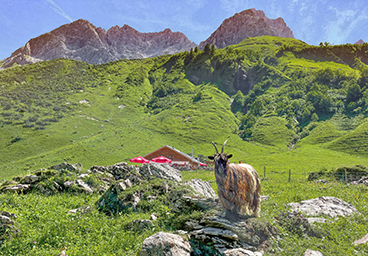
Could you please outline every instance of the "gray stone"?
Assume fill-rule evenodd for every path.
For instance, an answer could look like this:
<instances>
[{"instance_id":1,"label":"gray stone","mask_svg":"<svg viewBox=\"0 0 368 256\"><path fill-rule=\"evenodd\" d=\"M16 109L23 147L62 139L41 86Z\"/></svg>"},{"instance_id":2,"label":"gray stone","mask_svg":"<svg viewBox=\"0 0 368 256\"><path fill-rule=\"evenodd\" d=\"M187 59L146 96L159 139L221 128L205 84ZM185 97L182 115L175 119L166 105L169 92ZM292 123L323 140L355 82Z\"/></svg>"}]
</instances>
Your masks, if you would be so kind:
<instances>
[{"instance_id":1,"label":"gray stone","mask_svg":"<svg viewBox=\"0 0 368 256\"><path fill-rule=\"evenodd\" d=\"M17 185L6 187L2 190L5 191L26 191L30 189L31 185L29 184L17 184Z\"/></svg>"},{"instance_id":2,"label":"gray stone","mask_svg":"<svg viewBox=\"0 0 368 256\"><path fill-rule=\"evenodd\" d=\"M326 223L331 222L331 221L324 218L312 217L308 218L307 219L310 224L319 223Z\"/></svg>"},{"instance_id":3,"label":"gray stone","mask_svg":"<svg viewBox=\"0 0 368 256\"><path fill-rule=\"evenodd\" d=\"M261 201L268 201L270 197L269 195L264 195L266 196L261 196Z\"/></svg>"},{"instance_id":4,"label":"gray stone","mask_svg":"<svg viewBox=\"0 0 368 256\"><path fill-rule=\"evenodd\" d=\"M74 214L78 212L85 213L92 211L92 208L89 206L85 207L81 207L76 209L72 209L68 211L68 213L72 213Z\"/></svg>"},{"instance_id":5,"label":"gray stone","mask_svg":"<svg viewBox=\"0 0 368 256\"><path fill-rule=\"evenodd\" d=\"M162 232L159 232L145 239L143 242L141 251L139 255L142 256L154 256L152 255L159 256L190 256L191 251L191 247L188 241L184 240L181 236L174 234Z\"/></svg>"},{"instance_id":6,"label":"gray stone","mask_svg":"<svg viewBox=\"0 0 368 256\"><path fill-rule=\"evenodd\" d=\"M217 209L219 210L221 208L219 202L218 198L205 198L189 196L183 196L181 200L179 201L183 204L193 204L197 205L200 209L205 210L213 209ZM180 206L176 207L179 208L180 208Z\"/></svg>"},{"instance_id":7,"label":"gray stone","mask_svg":"<svg viewBox=\"0 0 368 256\"><path fill-rule=\"evenodd\" d=\"M232 240L237 241L238 239L238 235L233 232L229 230L224 230L224 229L209 227L205 227L205 228L191 232L190 234L196 236L204 234L204 235L209 236L221 237Z\"/></svg>"},{"instance_id":8,"label":"gray stone","mask_svg":"<svg viewBox=\"0 0 368 256\"><path fill-rule=\"evenodd\" d=\"M224 253L225 256L262 256L262 253L260 252L255 252L241 248L237 248L237 249L226 250Z\"/></svg>"},{"instance_id":9,"label":"gray stone","mask_svg":"<svg viewBox=\"0 0 368 256\"><path fill-rule=\"evenodd\" d=\"M153 177L157 177L159 178L171 180L179 182L182 181L182 178L180 170L174 168L166 164L144 164L146 165L142 165L139 169L139 173L146 179L149 179Z\"/></svg>"},{"instance_id":10,"label":"gray stone","mask_svg":"<svg viewBox=\"0 0 368 256\"><path fill-rule=\"evenodd\" d=\"M63 163L46 168L48 169L60 171L66 170L72 172L78 172L82 170L82 165L79 163L73 165L69 163L65 162L63 162Z\"/></svg>"},{"instance_id":11,"label":"gray stone","mask_svg":"<svg viewBox=\"0 0 368 256\"><path fill-rule=\"evenodd\" d=\"M368 176L365 176L363 177L357 181L350 182L349 184L355 185L359 185L360 184L368 186Z\"/></svg>"},{"instance_id":12,"label":"gray stone","mask_svg":"<svg viewBox=\"0 0 368 256\"><path fill-rule=\"evenodd\" d=\"M204 227L204 226L199 224L199 221L195 220L190 220L186 222L185 221L185 226L186 230L194 230L203 229Z\"/></svg>"},{"instance_id":13,"label":"gray stone","mask_svg":"<svg viewBox=\"0 0 368 256\"><path fill-rule=\"evenodd\" d=\"M76 178L81 179L82 179L90 177L90 174L84 173L82 174L81 174Z\"/></svg>"},{"instance_id":14,"label":"gray stone","mask_svg":"<svg viewBox=\"0 0 368 256\"><path fill-rule=\"evenodd\" d=\"M79 187L82 187L85 191L89 193L93 193L93 189L86 183L83 181L79 179L78 179L76 183Z\"/></svg>"},{"instance_id":15,"label":"gray stone","mask_svg":"<svg viewBox=\"0 0 368 256\"><path fill-rule=\"evenodd\" d=\"M66 181L62 184L67 188L70 187L75 184L75 182L70 180Z\"/></svg>"},{"instance_id":16,"label":"gray stone","mask_svg":"<svg viewBox=\"0 0 368 256\"><path fill-rule=\"evenodd\" d=\"M321 252L313 250L308 249L304 252L303 256L324 256Z\"/></svg>"},{"instance_id":17,"label":"gray stone","mask_svg":"<svg viewBox=\"0 0 368 256\"><path fill-rule=\"evenodd\" d=\"M2 225L13 225L14 223L10 218L6 216L0 215L0 221Z\"/></svg>"},{"instance_id":18,"label":"gray stone","mask_svg":"<svg viewBox=\"0 0 368 256\"><path fill-rule=\"evenodd\" d=\"M121 179L125 180L128 179L134 184L138 179L139 181L138 167L133 166L129 166L126 162L120 162L122 163L117 163L113 165L109 166L92 166L91 168L91 172L101 174L107 175L108 177L112 177L116 180L121 180Z\"/></svg>"},{"instance_id":19,"label":"gray stone","mask_svg":"<svg viewBox=\"0 0 368 256\"><path fill-rule=\"evenodd\" d=\"M153 221L156 221L158 219L158 215L156 213L152 213L150 216Z\"/></svg>"},{"instance_id":20,"label":"gray stone","mask_svg":"<svg viewBox=\"0 0 368 256\"><path fill-rule=\"evenodd\" d=\"M35 175L28 175L26 176L22 179L20 183L25 184L33 184L37 182L38 180L39 182L39 177Z\"/></svg>"},{"instance_id":21,"label":"gray stone","mask_svg":"<svg viewBox=\"0 0 368 256\"><path fill-rule=\"evenodd\" d=\"M203 181L200 179L196 178L184 183L192 187L195 193L203 196L209 198L217 198L217 196L215 192L211 186L209 182Z\"/></svg>"},{"instance_id":22,"label":"gray stone","mask_svg":"<svg viewBox=\"0 0 368 256\"><path fill-rule=\"evenodd\" d=\"M360 239L353 242L354 245L365 244L367 243L368 239L368 234L365 235L365 236Z\"/></svg>"},{"instance_id":23,"label":"gray stone","mask_svg":"<svg viewBox=\"0 0 368 256\"><path fill-rule=\"evenodd\" d=\"M7 212L8 211L0 211L0 215L2 216L6 216L7 217L16 219L17 217L15 214Z\"/></svg>"},{"instance_id":24,"label":"gray stone","mask_svg":"<svg viewBox=\"0 0 368 256\"><path fill-rule=\"evenodd\" d=\"M293 211L301 212L308 216L313 216L324 215L335 218L340 216L345 217L354 214L360 214L355 207L347 203L340 199L333 197L329 197L321 197L313 199L306 200L299 203L290 203L286 205Z\"/></svg>"},{"instance_id":25,"label":"gray stone","mask_svg":"<svg viewBox=\"0 0 368 256\"><path fill-rule=\"evenodd\" d=\"M236 234L238 238L239 242L244 243L248 245L259 247L261 245L265 242L269 240L269 238L276 234L277 232L276 228L272 226L267 222L261 220L257 218L250 218L244 221L234 222L230 221L227 219L217 216L212 217L206 217L199 223L208 227L214 227L219 228L230 231Z\"/></svg>"}]
</instances>

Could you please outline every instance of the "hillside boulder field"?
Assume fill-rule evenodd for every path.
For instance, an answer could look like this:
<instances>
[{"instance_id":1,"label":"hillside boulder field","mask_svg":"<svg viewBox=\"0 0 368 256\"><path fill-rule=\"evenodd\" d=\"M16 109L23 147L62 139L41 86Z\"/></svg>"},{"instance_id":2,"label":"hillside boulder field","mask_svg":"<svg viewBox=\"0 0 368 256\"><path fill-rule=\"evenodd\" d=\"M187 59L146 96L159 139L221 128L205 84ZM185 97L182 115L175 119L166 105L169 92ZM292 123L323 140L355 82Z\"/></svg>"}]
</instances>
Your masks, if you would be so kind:
<instances>
[{"instance_id":1,"label":"hillside boulder field","mask_svg":"<svg viewBox=\"0 0 368 256\"><path fill-rule=\"evenodd\" d=\"M45 196L57 193L87 194L92 193L102 194L95 204L98 210L109 215L116 215L129 209L146 211L153 207L155 200L159 200L170 207L173 212L180 213L196 211L202 211L207 212L202 219L188 219L182 223L181 228L171 233L158 232L144 240L140 255L150 255L157 254L157 250L165 251L165 255L185 255L209 253L213 255L237 255L241 254L259 256L269 250L271 239L278 239L278 231L273 225L261 218L252 217L236 221L225 219L225 210L219 203L218 198L209 183L196 178L187 182L182 182L180 171L165 164L144 164L140 167L121 162L111 166L94 166L89 170L84 171L80 164L62 163L42 170L37 170L34 174L15 178L0 185L1 193L16 193L21 195L28 193L37 193ZM332 226L333 221L321 217L325 216L335 218L359 214L355 207L338 198L330 197L321 197L300 202L288 204L289 212L282 213L276 218L278 223L286 228L291 228L312 237L328 237L329 233L317 227L312 223L328 223ZM15 225L16 215L5 211L1 213L0 241L14 236L21 235ZM157 213L152 213L150 219L137 219L127 226L133 230L140 230L149 229L158 218ZM70 214L86 214L92 209L89 207L70 210ZM262 196L262 200L268 200L270 196Z\"/></svg>"}]
</instances>

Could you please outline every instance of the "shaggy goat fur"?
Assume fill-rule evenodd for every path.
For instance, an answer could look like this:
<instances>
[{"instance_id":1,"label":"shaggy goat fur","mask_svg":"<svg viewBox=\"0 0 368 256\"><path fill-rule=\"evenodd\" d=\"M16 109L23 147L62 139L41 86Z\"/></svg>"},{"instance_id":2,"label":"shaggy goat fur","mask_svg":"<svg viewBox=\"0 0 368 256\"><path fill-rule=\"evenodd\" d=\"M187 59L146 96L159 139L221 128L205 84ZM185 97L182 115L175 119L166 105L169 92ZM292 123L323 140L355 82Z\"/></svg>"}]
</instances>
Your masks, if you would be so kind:
<instances>
[{"instance_id":1,"label":"shaggy goat fur","mask_svg":"<svg viewBox=\"0 0 368 256\"><path fill-rule=\"evenodd\" d=\"M233 156L223 153L223 152L226 141L223 145L222 152L218 153L216 145L212 142L217 152L214 156L208 157L215 160L215 172L216 182L218 186L218 194L220 202L227 211L227 215L231 213L235 216L242 215L248 215L252 212L255 217L259 217L260 209L260 199L261 187L257 172L253 167L247 164L229 164L227 160Z\"/></svg>"}]
</instances>

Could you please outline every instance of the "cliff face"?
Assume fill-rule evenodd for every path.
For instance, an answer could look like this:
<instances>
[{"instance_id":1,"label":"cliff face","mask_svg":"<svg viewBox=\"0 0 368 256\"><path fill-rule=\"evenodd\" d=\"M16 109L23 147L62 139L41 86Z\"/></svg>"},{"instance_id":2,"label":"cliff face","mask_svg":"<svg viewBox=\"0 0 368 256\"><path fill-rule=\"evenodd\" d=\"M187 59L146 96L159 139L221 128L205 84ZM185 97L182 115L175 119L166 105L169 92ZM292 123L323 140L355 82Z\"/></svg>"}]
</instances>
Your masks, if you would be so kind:
<instances>
[{"instance_id":1,"label":"cliff face","mask_svg":"<svg viewBox=\"0 0 368 256\"><path fill-rule=\"evenodd\" d=\"M236 44L249 37L253 37L257 36L268 35L281 37L294 38L293 34L282 18L272 19L267 18L263 11L252 9L248 9L236 14L233 16L225 20L220 26L209 38L204 41L200 42L199 48L203 49L207 43L213 44L218 48L223 48L229 45Z\"/></svg>"},{"instance_id":2,"label":"cliff face","mask_svg":"<svg viewBox=\"0 0 368 256\"><path fill-rule=\"evenodd\" d=\"M83 61L92 64L101 64L120 59L129 59L153 57L165 54L172 54L193 48L197 45L192 42L183 34L179 32L173 32L169 29L155 33L141 33L125 24L123 27L116 26L111 28L107 31L101 28L97 28L89 22L83 19L62 26L50 32L28 41L26 45L18 49L9 57L4 60L3 68L9 67L16 63L21 65L26 64L33 63L44 60L49 60L59 58L66 58Z\"/></svg>"}]
</instances>

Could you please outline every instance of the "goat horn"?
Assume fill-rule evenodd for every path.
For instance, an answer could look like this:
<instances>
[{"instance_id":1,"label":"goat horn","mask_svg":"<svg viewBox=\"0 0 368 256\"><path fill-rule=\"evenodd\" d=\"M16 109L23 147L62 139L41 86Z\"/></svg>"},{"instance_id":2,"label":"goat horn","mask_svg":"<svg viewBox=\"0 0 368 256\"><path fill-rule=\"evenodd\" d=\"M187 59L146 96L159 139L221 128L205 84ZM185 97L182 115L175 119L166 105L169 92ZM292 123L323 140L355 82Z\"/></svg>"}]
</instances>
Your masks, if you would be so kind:
<instances>
[{"instance_id":1,"label":"goat horn","mask_svg":"<svg viewBox=\"0 0 368 256\"><path fill-rule=\"evenodd\" d=\"M220 153L224 153L225 143L226 145L227 140L226 140L223 145L222 148L222 152Z\"/></svg>"},{"instance_id":2,"label":"goat horn","mask_svg":"<svg viewBox=\"0 0 368 256\"><path fill-rule=\"evenodd\" d=\"M212 142L212 143L214 146L216 150L217 155L219 153L217 147L213 141Z\"/></svg>"}]
</instances>

